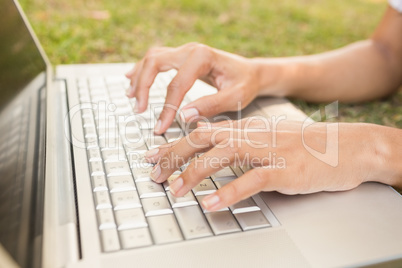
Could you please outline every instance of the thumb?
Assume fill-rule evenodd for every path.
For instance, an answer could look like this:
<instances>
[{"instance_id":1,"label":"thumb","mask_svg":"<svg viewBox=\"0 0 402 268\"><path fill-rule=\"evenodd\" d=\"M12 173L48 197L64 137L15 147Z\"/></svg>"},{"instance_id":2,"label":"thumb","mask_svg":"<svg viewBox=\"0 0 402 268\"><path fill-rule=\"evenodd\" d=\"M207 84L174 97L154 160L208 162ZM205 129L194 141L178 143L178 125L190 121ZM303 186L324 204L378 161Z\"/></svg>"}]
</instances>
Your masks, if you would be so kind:
<instances>
[{"instance_id":1,"label":"thumb","mask_svg":"<svg viewBox=\"0 0 402 268\"><path fill-rule=\"evenodd\" d=\"M218 93L202 97L188 104L181 109L180 113L180 117L182 121L187 122L192 121L196 121L202 118L209 117L213 116L220 113L228 111L233 111L237 110L237 103L233 97L233 93L229 95L229 89L224 91L219 91Z\"/></svg>"}]
</instances>

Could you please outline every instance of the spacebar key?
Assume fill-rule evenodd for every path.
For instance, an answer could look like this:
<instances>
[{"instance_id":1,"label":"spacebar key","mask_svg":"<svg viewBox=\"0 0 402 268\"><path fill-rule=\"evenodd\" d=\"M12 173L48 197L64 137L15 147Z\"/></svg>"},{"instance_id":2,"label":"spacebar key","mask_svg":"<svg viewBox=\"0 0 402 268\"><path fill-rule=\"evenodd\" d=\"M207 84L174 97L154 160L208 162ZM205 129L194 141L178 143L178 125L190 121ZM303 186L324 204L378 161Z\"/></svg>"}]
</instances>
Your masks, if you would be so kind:
<instances>
[{"instance_id":1,"label":"spacebar key","mask_svg":"<svg viewBox=\"0 0 402 268\"><path fill-rule=\"evenodd\" d=\"M212 232L204 216L198 206L189 206L187 207L174 208L174 212L185 237L185 239L191 239L203 237L212 236Z\"/></svg>"}]
</instances>

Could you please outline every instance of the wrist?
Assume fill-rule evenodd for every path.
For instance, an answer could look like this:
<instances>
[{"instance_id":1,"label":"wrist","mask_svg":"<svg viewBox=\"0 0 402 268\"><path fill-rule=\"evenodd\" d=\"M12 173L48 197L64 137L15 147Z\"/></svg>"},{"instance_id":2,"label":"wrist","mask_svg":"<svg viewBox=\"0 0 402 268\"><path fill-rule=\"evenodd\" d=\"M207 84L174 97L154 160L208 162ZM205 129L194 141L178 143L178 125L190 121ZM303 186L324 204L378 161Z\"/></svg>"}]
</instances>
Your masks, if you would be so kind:
<instances>
[{"instance_id":1,"label":"wrist","mask_svg":"<svg viewBox=\"0 0 402 268\"><path fill-rule=\"evenodd\" d=\"M374 125L370 132L372 141L371 158L372 160L371 164L374 168L366 181L375 181L390 185L395 187L402 188L402 130L394 128L387 127L376 125Z\"/></svg>"},{"instance_id":2,"label":"wrist","mask_svg":"<svg viewBox=\"0 0 402 268\"><path fill-rule=\"evenodd\" d=\"M288 58L271 58L254 58L250 59L251 65L256 75L256 80L259 88L258 93L259 96L266 96L285 97L294 95L293 92L296 87L295 86L298 80L299 72L299 68L296 62L292 61Z\"/></svg>"}]
</instances>

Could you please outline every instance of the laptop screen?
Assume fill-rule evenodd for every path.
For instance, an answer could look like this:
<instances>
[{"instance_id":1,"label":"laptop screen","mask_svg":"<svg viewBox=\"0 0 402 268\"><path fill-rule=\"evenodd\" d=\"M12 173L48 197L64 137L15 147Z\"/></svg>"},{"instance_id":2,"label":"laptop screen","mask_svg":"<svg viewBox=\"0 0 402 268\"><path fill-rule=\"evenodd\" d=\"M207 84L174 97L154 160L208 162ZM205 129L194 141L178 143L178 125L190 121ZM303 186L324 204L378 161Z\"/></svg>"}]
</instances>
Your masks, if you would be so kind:
<instances>
[{"instance_id":1,"label":"laptop screen","mask_svg":"<svg viewBox=\"0 0 402 268\"><path fill-rule=\"evenodd\" d=\"M4 106L20 92L25 86L46 69L46 65L20 15L13 1L7 0L1 0L0 17L0 37L1 35L0 50L0 110L3 110Z\"/></svg>"},{"instance_id":2,"label":"laptop screen","mask_svg":"<svg viewBox=\"0 0 402 268\"><path fill-rule=\"evenodd\" d=\"M42 190L40 183L43 179L43 147L41 142L44 138L43 111L40 110L46 107L42 104L45 97L46 73L46 63L34 41L19 11L18 7L13 0L0 0L0 150L0 244L20 266L27 266L32 259L33 241L41 231L36 230L36 221L32 219L41 213L37 209L39 201L38 196Z\"/></svg>"}]
</instances>

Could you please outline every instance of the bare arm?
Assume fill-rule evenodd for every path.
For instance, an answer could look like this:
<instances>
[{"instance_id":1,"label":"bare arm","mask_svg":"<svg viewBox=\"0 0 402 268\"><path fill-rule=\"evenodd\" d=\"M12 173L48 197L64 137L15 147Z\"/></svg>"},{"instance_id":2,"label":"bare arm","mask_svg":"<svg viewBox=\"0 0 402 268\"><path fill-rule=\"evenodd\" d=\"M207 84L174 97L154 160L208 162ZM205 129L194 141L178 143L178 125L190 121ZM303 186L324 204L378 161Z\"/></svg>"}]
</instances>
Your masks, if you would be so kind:
<instances>
[{"instance_id":1,"label":"bare arm","mask_svg":"<svg viewBox=\"0 0 402 268\"><path fill-rule=\"evenodd\" d=\"M175 69L179 71L167 88L166 104L155 126L155 132L159 134L165 132L173 120L183 97L198 77L218 88L218 93L200 98L184 106L181 110L181 114L184 120L198 120L204 117L210 117L225 111L234 111L238 109L241 102L241 108L247 106L257 95L284 96L290 96L314 102L318 102L338 100L345 102L356 102L369 100L385 96L396 90L402 83L402 15L389 6L381 22L370 39L352 44L343 48L324 53L309 56L278 58L261 58L249 59L200 44L191 43L175 48L162 47L150 49L142 60L126 75L131 81L131 85L127 93L128 97L135 97L137 102L135 110L140 113L146 110L149 90L156 75L160 72Z\"/></svg>"},{"instance_id":2,"label":"bare arm","mask_svg":"<svg viewBox=\"0 0 402 268\"><path fill-rule=\"evenodd\" d=\"M254 59L258 72L261 90L258 94L265 95L289 96L315 102L339 100L345 102L356 102L369 100L385 96L398 89L402 82L402 15L389 6L381 22L370 39L352 44L342 48L325 53L307 56L272 59Z\"/></svg>"}]
</instances>

